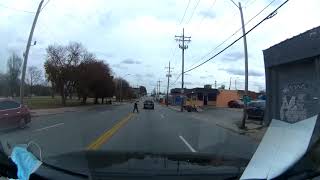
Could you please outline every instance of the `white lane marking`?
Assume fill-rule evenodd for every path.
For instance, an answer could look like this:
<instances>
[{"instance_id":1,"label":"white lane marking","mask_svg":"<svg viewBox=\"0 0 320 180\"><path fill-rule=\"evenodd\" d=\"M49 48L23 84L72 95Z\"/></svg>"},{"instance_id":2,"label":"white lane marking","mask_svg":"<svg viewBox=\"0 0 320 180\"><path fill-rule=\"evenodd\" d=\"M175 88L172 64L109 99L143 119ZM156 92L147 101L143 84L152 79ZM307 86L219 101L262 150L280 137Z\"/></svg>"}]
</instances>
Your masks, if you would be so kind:
<instances>
[{"instance_id":1,"label":"white lane marking","mask_svg":"<svg viewBox=\"0 0 320 180\"><path fill-rule=\"evenodd\" d=\"M57 124L56 124L49 126L38 129L34 130L35 131L40 131L44 130L55 127L63 125L65 123L59 123Z\"/></svg>"},{"instance_id":2,"label":"white lane marking","mask_svg":"<svg viewBox=\"0 0 320 180\"><path fill-rule=\"evenodd\" d=\"M163 120L164 116L164 115L162 114L160 115Z\"/></svg>"},{"instance_id":3,"label":"white lane marking","mask_svg":"<svg viewBox=\"0 0 320 180\"><path fill-rule=\"evenodd\" d=\"M190 150L192 152L197 152L187 141L183 138L184 137L180 135L179 137L185 144Z\"/></svg>"}]
</instances>

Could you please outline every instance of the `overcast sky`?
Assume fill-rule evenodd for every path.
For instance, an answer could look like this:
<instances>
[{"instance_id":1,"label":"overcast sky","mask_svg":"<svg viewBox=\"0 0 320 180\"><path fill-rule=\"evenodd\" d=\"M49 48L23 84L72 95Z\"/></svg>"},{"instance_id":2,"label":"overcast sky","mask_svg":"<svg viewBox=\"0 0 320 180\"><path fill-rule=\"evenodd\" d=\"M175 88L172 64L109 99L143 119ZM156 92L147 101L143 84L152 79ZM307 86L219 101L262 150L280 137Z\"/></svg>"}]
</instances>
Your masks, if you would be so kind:
<instances>
[{"instance_id":1,"label":"overcast sky","mask_svg":"<svg viewBox=\"0 0 320 180\"><path fill-rule=\"evenodd\" d=\"M182 28L185 27L185 35L192 37L185 54L185 70L209 58L241 35L241 30L216 50L212 51L215 47L241 27L239 11L235 5L229 0L191 0L183 18L189 0L89 0L50 0L46 7L41 11L34 34L33 40L37 40L37 45L31 47L28 66L35 65L43 69L43 65L47 46L54 43L65 45L72 41L80 42L90 51L110 65L116 77L131 74L125 77L132 86L142 85L146 86L149 92L156 86L156 81L161 80L161 90L164 91L166 86L166 68L170 59L173 69L171 82L175 81L181 72L181 51L173 36L182 34ZM280 9L276 15L259 26L247 36L249 57L249 89L256 91L265 89L263 50L280 42L307 30L320 25L320 0L290 0L285 6ZM0 0L0 32L1 36L0 45L0 72L6 72L6 61L10 53L15 52L21 55L25 48L30 29L39 0ZM186 88L201 87L205 84L214 84L217 80L217 86L224 84L228 89L230 77L232 81L231 89L235 89L235 79L237 89L244 89L244 65L243 42L242 40L206 64L184 75ZM254 16L273 0L241 0L246 22ZM286 0L275 0L272 4L246 26L247 31ZM180 87L181 80L179 79L170 87Z\"/></svg>"}]
</instances>

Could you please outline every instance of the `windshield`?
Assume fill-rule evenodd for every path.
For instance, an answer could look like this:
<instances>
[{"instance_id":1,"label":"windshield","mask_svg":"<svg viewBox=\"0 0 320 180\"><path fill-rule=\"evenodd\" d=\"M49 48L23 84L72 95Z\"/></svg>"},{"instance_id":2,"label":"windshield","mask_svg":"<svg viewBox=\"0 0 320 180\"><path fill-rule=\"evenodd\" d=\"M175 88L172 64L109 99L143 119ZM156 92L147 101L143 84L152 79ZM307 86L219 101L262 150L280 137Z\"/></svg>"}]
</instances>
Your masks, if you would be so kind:
<instances>
[{"instance_id":1,"label":"windshield","mask_svg":"<svg viewBox=\"0 0 320 180\"><path fill-rule=\"evenodd\" d=\"M319 33L320 1L250 0L229 1L213 0L169 0L137 1L95 0L91 1L37 0L1 0L0 5L0 30L1 34L0 65L0 141L9 149L17 145L35 143L32 147L35 157L40 158L38 150L40 147L43 162L55 163L54 159L65 154L78 152L123 153L134 153L157 154L174 156L190 154L194 156L205 157L215 163L208 163L203 166L182 166L195 171L205 170L207 166L213 166L218 173L228 160L228 166L235 168L237 173L241 174L256 151L272 120L276 119L288 123L297 123L319 113ZM68 162L76 162L77 158L59 163L68 167L73 167ZM247 107L261 107L257 110L247 111ZM148 165L135 166L135 168L148 169ZM100 160L91 157L90 162Z\"/></svg>"},{"instance_id":2,"label":"windshield","mask_svg":"<svg viewBox=\"0 0 320 180\"><path fill-rule=\"evenodd\" d=\"M256 102L251 102L247 105L250 107L255 107L264 108L265 106L265 102L258 101Z\"/></svg>"}]
</instances>

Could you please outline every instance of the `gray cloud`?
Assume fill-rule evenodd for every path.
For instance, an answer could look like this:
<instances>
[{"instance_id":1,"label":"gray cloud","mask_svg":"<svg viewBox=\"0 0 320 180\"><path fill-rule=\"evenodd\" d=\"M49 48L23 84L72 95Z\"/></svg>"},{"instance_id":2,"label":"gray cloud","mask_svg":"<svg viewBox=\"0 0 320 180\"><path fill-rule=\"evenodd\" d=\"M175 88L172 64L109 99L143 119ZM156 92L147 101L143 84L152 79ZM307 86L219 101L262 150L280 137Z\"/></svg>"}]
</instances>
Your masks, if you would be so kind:
<instances>
[{"instance_id":1,"label":"gray cloud","mask_svg":"<svg viewBox=\"0 0 320 180\"><path fill-rule=\"evenodd\" d=\"M123 69L129 69L127 67L123 66L120 64L114 64L113 63L112 68Z\"/></svg>"},{"instance_id":2,"label":"gray cloud","mask_svg":"<svg viewBox=\"0 0 320 180\"><path fill-rule=\"evenodd\" d=\"M249 76L264 76L264 73L259 71L253 70L249 70Z\"/></svg>"},{"instance_id":3,"label":"gray cloud","mask_svg":"<svg viewBox=\"0 0 320 180\"><path fill-rule=\"evenodd\" d=\"M200 11L199 14L200 15L206 18L214 19L216 16L217 15L213 12L211 11L213 10L203 10L205 11Z\"/></svg>"},{"instance_id":4,"label":"gray cloud","mask_svg":"<svg viewBox=\"0 0 320 180\"><path fill-rule=\"evenodd\" d=\"M201 79L214 78L214 76L212 75L202 75L204 76L200 76L200 80ZM207 72L207 71L206 70L206 72Z\"/></svg>"},{"instance_id":5,"label":"gray cloud","mask_svg":"<svg viewBox=\"0 0 320 180\"><path fill-rule=\"evenodd\" d=\"M140 74L136 74L134 75L135 77L140 79L144 77L144 76Z\"/></svg>"},{"instance_id":6,"label":"gray cloud","mask_svg":"<svg viewBox=\"0 0 320 180\"><path fill-rule=\"evenodd\" d=\"M148 73L144 75L148 78L150 78L154 77L154 74L153 73Z\"/></svg>"},{"instance_id":7,"label":"gray cloud","mask_svg":"<svg viewBox=\"0 0 320 180\"><path fill-rule=\"evenodd\" d=\"M235 75L244 76L245 74L244 70L240 69L228 68L221 68L218 70L222 70L225 71L230 74L233 75ZM249 76L253 76L257 77L264 76L264 73L260 71L254 70L249 70Z\"/></svg>"},{"instance_id":8,"label":"gray cloud","mask_svg":"<svg viewBox=\"0 0 320 180\"><path fill-rule=\"evenodd\" d=\"M101 15L99 18L99 22L101 26L106 26L111 24L111 17L112 13L110 10L109 12L105 12L107 13Z\"/></svg>"},{"instance_id":9,"label":"gray cloud","mask_svg":"<svg viewBox=\"0 0 320 180\"><path fill-rule=\"evenodd\" d=\"M96 51L92 51L98 55L100 55L107 58L111 58L115 56L111 53L105 53L100 51L94 50Z\"/></svg>"},{"instance_id":10,"label":"gray cloud","mask_svg":"<svg viewBox=\"0 0 320 180\"><path fill-rule=\"evenodd\" d=\"M226 60L232 61L236 61L240 59L244 58L244 54L241 52L231 52L233 53L229 53L225 55L224 55L223 59Z\"/></svg>"},{"instance_id":11,"label":"gray cloud","mask_svg":"<svg viewBox=\"0 0 320 180\"><path fill-rule=\"evenodd\" d=\"M189 82L184 82L185 85L193 85L195 83Z\"/></svg>"},{"instance_id":12,"label":"gray cloud","mask_svg":"<svg viewBox=\"0 0 320 180\"><path fill-rule=\"evenodd\" d=\"M126 58L128 59L123 59L125 60L121 61L121 63L126 64L140 64L143 62L135 60L130 58Z\"/></svg>"},{"instance_id":13,"label":"gray cloud","mask_svg":"<svg viewBox=\"0 0 320 180\"><path fill-rule=\"evenodd\" d=\"M192 82L184 82L184 85L189 85L187 86L194 85L196 84ZM181 81L176 82L180 85L181 83Z\"/></svg>"}]
</instances>

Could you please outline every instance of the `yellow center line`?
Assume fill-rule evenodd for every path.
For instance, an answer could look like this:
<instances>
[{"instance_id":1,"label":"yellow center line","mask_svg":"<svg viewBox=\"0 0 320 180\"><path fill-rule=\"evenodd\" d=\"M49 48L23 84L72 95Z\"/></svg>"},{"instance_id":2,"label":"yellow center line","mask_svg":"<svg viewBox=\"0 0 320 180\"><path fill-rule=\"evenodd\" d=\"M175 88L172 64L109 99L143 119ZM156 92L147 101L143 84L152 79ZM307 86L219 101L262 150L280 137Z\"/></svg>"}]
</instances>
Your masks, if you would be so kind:
<instances>
[{"instance_id":1,"label":"yellow center line","mask_svg":"<svg viewBox=\"0 0 320 180\"><path fill-rule=\"evenodd\" d=\"M122 119L115 125L110 129L106 131L101 135L94 141L88 146L87 145L87 150L96 150L109 139L123 126L129 121L134 114L130 113Z\"/></svg>"}]
</instances>

